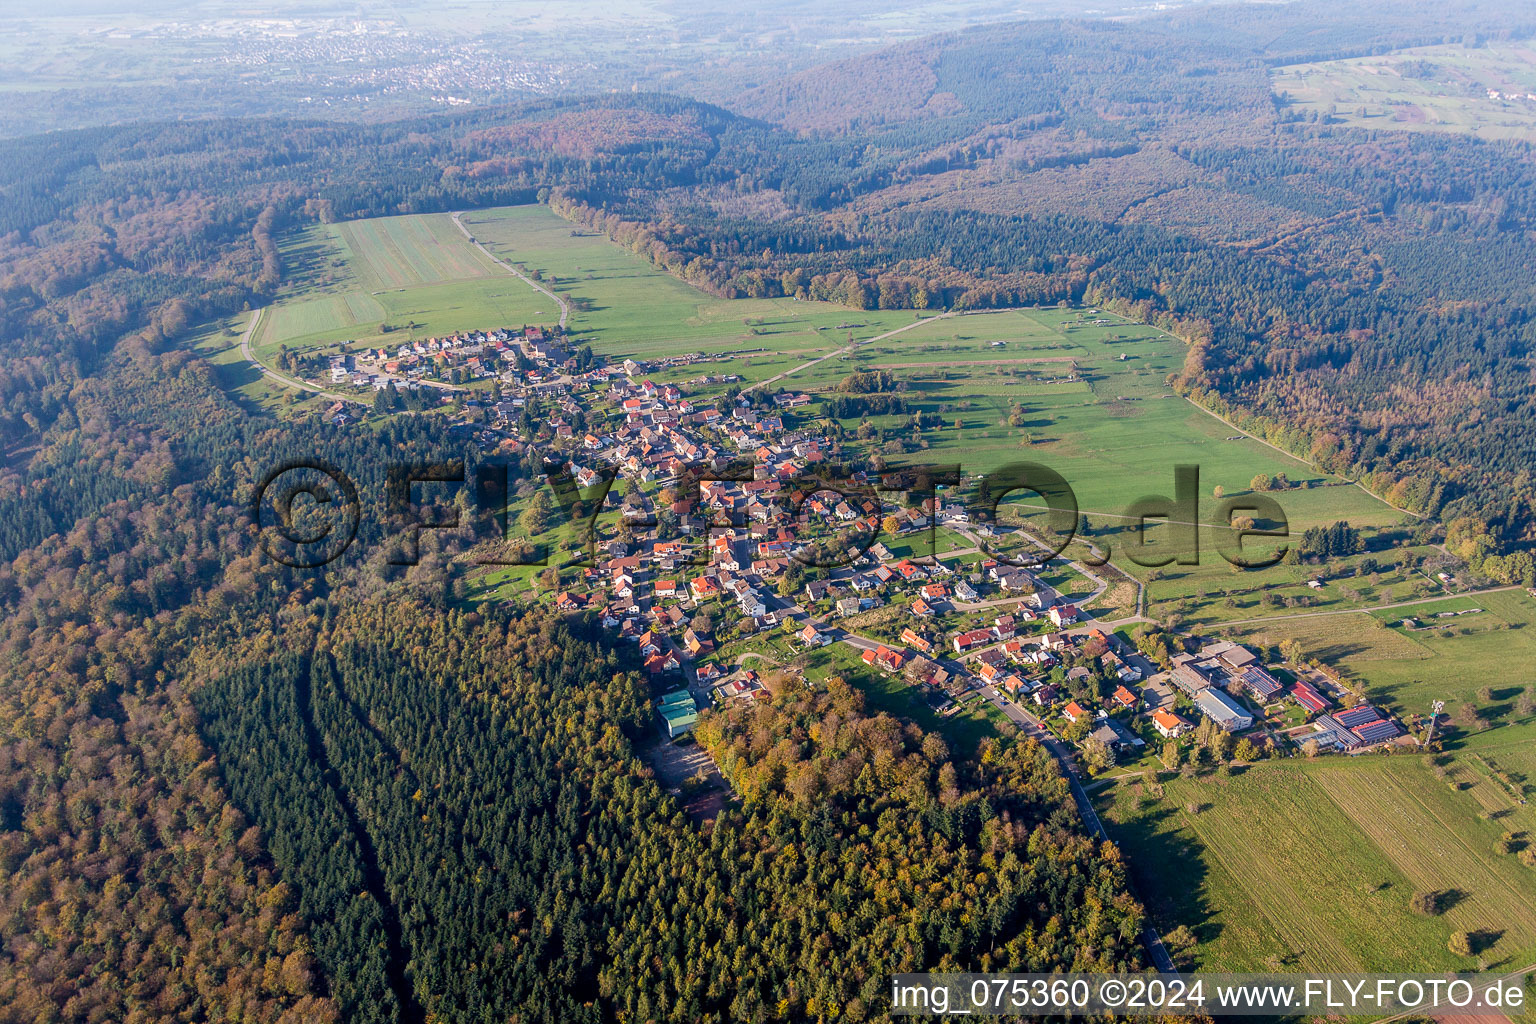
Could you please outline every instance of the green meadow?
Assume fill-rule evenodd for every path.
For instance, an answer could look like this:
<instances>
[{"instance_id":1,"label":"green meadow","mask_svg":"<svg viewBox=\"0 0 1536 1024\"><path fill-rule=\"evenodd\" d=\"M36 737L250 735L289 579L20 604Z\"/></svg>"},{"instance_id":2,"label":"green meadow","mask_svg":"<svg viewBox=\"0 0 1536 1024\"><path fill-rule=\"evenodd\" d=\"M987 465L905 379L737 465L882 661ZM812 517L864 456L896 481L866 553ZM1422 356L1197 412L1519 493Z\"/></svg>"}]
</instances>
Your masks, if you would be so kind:
<instances>
[{"instance_id":1,"label":"green meadow","mask_svg":"<svg viewBox=\"0 0 1536 1024\"><path fill-rule=\"evenodd\" d=\"M1269 555L1310 527L1344 520L1367 532L1397 526L1406 518L1362 489L1243 435L1175 394L1166 382L1185 357L1184 344L1153 328L1098 310L1044 308L981 313L932 320L791 377L796 386L828 391L854 370L887 370L902 383L910 411L933 415L940 424L918 434L920 451L899 454L877 435L864 443L867 451L886 451L890 461L958 464L969 477L1022 461L1041 465L1064 477L1100 551L1107 549L1114 564L1147 585L1153 615L1176 611L1190 622L1216 622L1266 613L1262 593L1317 600L1304 583L1318 570L1292 565L1236 573L1218 551L1237 544L1232 528L1218 520L1218 497L1248 496L1255 476L1285 477L1292 486L1266 494L1281 507L1291 539L1246 538L1241 547L1250 560ZM1199 551L1198 565L1140 565L1127 551L1136 520L1127 510L1139 497L1175 496L1175 471L1180 464L1199 467L1196 514L1186 522L1148 526L1141 561ZM845 419L840 424L851 436L869 427L895 438L907 437L910 413ZM1004 506L1039 529L1046 530L1042 498L1019 491ZM1278 529L1280 522L1263 520L1257 526Z\"/></svg>"},{"instance_id":2,"label":"green meadow","mask_svg":"<svg viewBox=\"0 0 1536 1024\"><path fill-rule=\"evenodd\" d=\"M599 352L613 358L653 359L703 352L715 358L710 362L652 376L658 380L679 380L694 376L738 373L752 381L770 377L853 340L862 340L914 321L911 311L857 311L826 303L800 302L790 299L717 299L655 268L650 262L590 230L563 220L543 206L520 206L468 212L462 218L476 238L496 255L531 274L536 270L553 290L574 303L569 328Z\"/></svg>"},{"instance_id":3,"label":"green meadow","mask_svg":"<svg viewBox=\"0 0 1536 1024\"><path fill-rule=\"evenodd\" d=\"M1469 792L1439 780L1419 756L1405 755L1262 763L1233 776L1168 777L1153 787L1141 779L1125 780L1096 796L1099 810L1110 833L1126 852L1137 887L1156 925L1165 932L1184 924L1194 933L1193 966L1201 970L1335 972L1370 971L1513 970L1536 960L1536 871L1493 849L1510 822L1489 816ZM1409 909L1414 892L1448 892L1443 913L1423 916ZM1450 934L1459 929L1474 934L1475 957L1459 957L1446 949Z\"/></svg>"},{"instance_id":4,"label":"green meadow","mask_svg":"<svg viewBox=\"0 0 1536 1024\"><path fill-rule=\"evenodd\" d=\"M349 340L365 345L393 346L408 340L478 328L558 323L559 309L554 302L485 257L464 238L447 213L384 218L309 227L286 238L281 246L287 283L278 300L266 312L252 344L258 358L269 364L281 346L300 351L331 348Z\"/></svg>"}]
</instances>

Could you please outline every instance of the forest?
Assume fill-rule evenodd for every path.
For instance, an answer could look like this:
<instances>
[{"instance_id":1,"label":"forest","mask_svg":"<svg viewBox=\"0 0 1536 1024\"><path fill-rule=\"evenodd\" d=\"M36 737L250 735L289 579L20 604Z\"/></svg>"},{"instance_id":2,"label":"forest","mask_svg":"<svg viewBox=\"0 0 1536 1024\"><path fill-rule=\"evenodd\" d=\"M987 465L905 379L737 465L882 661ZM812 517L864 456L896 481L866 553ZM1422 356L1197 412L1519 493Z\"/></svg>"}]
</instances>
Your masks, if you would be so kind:
<instances>
[{"instance_id":1,"label":"forest","mask_svg":"<svg viewBox=\"0 0 1536 1024\"><path fill-rule=\"evenodd\" d=\"M1265 85L1273 64L1531 32L1477 4L1335 13L1298 3L1237 16L1222 8L1181 11L1137 24L1042 22L934 37L762 86L724 108L673 96L630 92L367 124L260 118L126 124L10 140L0 151L0 929L0 1021L793 1020L878 1017L889 970L1138 968L1141 916L1115 849L1087 838L1053 762L1032 742L1008 738L965 760L837 682L712 717L698 735L741 798L705 828L689 819L636 755L651 695L632 659L583 621L468 607L450 557L474 537L446 538L406 566L387 505L386 465L479 459L436 418L403 411L373 430L255 413L233 401L185 340L197 324L270 301L284 285L283 241L296 226L365 216L540 202L719 296L801 295L862 308L969 308L1081 301L1153 321L1190 346L1176 388L1254 434L1446 524L1446 548L1495 578L1531 583L1536 309L1533 159L1523 144L1356 129L1298 115ZM363 494L359 544L322 572L291 570L266 557L249 517L255 485L274 464L319 453L347 470ZM857 379L833 399L849 416L906 408L890 380ZM1320 559L1359 550L1345 526L1303 538ZM510 464L513 485L541 467Z\"/></svg>"},{"instance_id":2,"label":"forest","mask_svg":"<svg viewBox=\"0 0 1536 1024\"><path fill-rule=\"evenodd\" d=\"M701 737L744 794L708 826L690 820L636 753L650 732L650 696L632 646L617 647L590 622L459 602L450 540L415 566L394 565L381 466L398 453L423 463L456 451L439 419L402 413L380 431L343 431L315 417L286 421L249 415L221 392L206 365L183 351L154 352L140 339L117 347L73 393L68 417L45 430L28 490L46 485L45 466L72 464L105 482L71 503L61 490L47 519L15 522L0 575L0 701L8 724L0 743L0 1021L185 1020L316 1021L470 1019L743 1021L880 1017L888 970L951 966L999 969L1138 968L1142 917L1114 847L1087 838L1054 761L1030 740L997 741L975 760L955 760L936 737L864 707L851 687L783 696L744 717L723 717ZM368 514L358 549L318 574L275 564L245 525L252 484L273 460L321 449L356 477Z\"/></svg>"},{"instance_id":3,"label":"forest","mask_svg":"<svg viewBox=\"0 0 1536 1024\"><path fill-rule=\"evenodd\" d=\"M823 696L786 696L745 719L722 719L701 741L727 764L744 800L700 832L661 791L634 755L631 740L649 726L648 688L637 671L586 626L543 617L447 613L392 601L326 617L307 656L290 653L215 680L195 695L201 721L237 803L262 827L282 874L300 883L298 907L345 1020L475 1018L733 1020L821 1018L834 1006L855 1020L881 1002L890 971L970 964L1047 970L1134 967L1141 919L1115 852L1082 837L1054 761L1032 741L996 746L974 767L953 762L941 741L883 715L864 715L857 691L834 683Z\"/></svg>"}]
</instances>

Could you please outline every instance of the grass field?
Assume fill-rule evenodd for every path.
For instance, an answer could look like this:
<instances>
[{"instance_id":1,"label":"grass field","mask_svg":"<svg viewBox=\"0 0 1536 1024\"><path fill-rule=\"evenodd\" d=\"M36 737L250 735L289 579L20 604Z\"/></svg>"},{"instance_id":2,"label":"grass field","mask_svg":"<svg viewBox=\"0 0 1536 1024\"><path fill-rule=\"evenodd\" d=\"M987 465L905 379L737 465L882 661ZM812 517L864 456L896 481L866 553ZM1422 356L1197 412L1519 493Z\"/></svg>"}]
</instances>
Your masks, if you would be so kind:
<instances>
[{"instance_id":1,"label":"grass field","mask_svg":"<svg viewBox=\"0 0 1536 1024\"><path fill-rule=\"evenodd\" d=\"M1285 513L1293 544L1304 529L1343 520L1367 530L1399 525L1405 517L1360 488L1243 435L1173 393L1165 379L1180 367L1186 351L1182 342L1148 326L1096 310L1045 308L974 314L930 321L788 378L799 388L829 389L855 369L886 370L905 383L908 408L937 416L943 424L922 433L922 451L887 455L894 462L958 463L969 476L1022 460L1042 464L1067 480L1101 550L1107 548L1115 565L1147 583L1154 613L1178 610L1193 622L1264 615L1257 593L1284 585L1290 597L1302 592L1314 569L1287 566L1235 574L1218 549L1232 546L1232 530L1217 522L1217 487L1226 495L1244 496L1256 475L1286 476L1294 486L1270 494ZM1197 538L1202 560L1198 566L1168 566L1155 572L1127 557L1128 505L1143 496L1172 495L1177 465L1199 467L1198 508L1191 528L1154 525L1145 534L1153 548L1176 554L1190 550L1189 535ZM1044 526L1039 497L1023 491L1010 503L1014 510ZM906 435L908 414L867 417L869 427ZM1248 539L1244 553L1265 554L1284 542ZM850 435L861 427L859 419L841 421ZM1226 607L1227 592L1251 595ZM1022 424L1009 423L1014 407L1022 408Z\"/></svg>"},{"instance_id":2,"label":"grass field","mask_svg":"<svg viewBox=\"0 0 1536 1024\"><path fill-rule=\"evenodd\" d=\"M914 722L926 731L938 732L955 753L970 757L982 740L1014 728L1002 713L987 701L974 699L947 715L941 715L930 708L922 696L921 690L898 675L890 675L871 668L863 663L858 651L845 644L836 643L804 654L807 679L819 681L832 674L840 675L863 693L868 713L885 712Z\"/></svg>"},{"instance_id":3,"label":"grass field","mask_svg":"<svg viewBox=\"0 0 1536 1024\"><path fill-rule=\"evenodd\" d=\"M570 321L570 329L604 355L645 359L700 352L729 357L704 369L697 366L652 376L661 382L710 373L740 373L752 380L762 380L854 339L865 339L914 321L911 311L856 311L831 304L780 299L717 299L655 268L648 261L590 231L563 220L543 206L523 206L468 212L462 221L496 256L542 274L547 285L577 304Z\"/></svg>"},{"instance_id":4,"label":"grass field","mask_svg":"<svg viewBox=\"0 0 1536 1024\"><path fill-rule=\"evenodd\" d=\"M1492 847L1509 823L1480 816L1478 801L1436 779L1420 758L1404 756L1265 763L1234 777L1171 778L1158 798L1137 781L1098 794L1098 806L1111 833L1128 853L1139 891L1162 930L1185 923L1199 939L1193 955L1197 968L1209 970L1322 972L1461 969L1514 969L1536 960L1536 874L1511 855L1495 855ZM1408 909L1414 892L1454 891L1449 909L1435 918ZM1477 934L1478 958L1460 958L1445 948L1454 929Z\"/></svg>"},{"instance_id":5,"label":"grass field","mask_svg":"<svg viewBox=\"0 0 1536 1024\"><path fill-rule=\"evenodd\" d=\"M1299 109L1330 115L1337 121L1363 128L1461 132L1488 138L1536 138L1536 103L1524 97L1536 92L1536 50L1530 42L1491 41L1474 49L1455 44L1417 48L1388 54L1282 67L1271 72L1271 88L1278 94L1286 94ZM1496 100L1488 95L1489 89L1501 94Z\"/></svg>"},{"instance_id":6,"label":"grass field","mask_svg":"<svg viewBox=\"0 0 1536 1024\"><path fill-rule=\"evenodd\" d=\"M383 218L311 227L285 239L282 248L287 283L279 299L267 312L252 344L258 358L269 363L281 345L299 351L330 348L344 341L393 346L406 340L477 328L558 322L557 305L486 258L466 240L446 213Z\"/></svg>"}]
</instances>

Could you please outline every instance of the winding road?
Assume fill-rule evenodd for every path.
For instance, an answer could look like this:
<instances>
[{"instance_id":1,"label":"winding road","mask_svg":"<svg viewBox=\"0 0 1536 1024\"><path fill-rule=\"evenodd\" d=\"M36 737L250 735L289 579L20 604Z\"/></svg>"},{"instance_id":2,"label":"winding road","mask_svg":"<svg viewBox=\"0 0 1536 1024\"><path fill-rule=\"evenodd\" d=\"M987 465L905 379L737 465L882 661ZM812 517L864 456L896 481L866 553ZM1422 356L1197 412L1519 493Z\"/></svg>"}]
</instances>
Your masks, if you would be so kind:
<instances>
[{"instance_id":1,"label":"winding road","mask_svg":"<svg viewBox=\"0 0 1536 1024\"><path fill-rule=\"evenodd\" d=\"M483 244L478 241L463 223L461 219L463 211L458 211L451 214L451 218L457 228L472 245L495 264L521 280L534 290L547 296L557 304L560 310L559 325L563 330L566 326L570 311L568 303L549 289L523 274L520 270L491 253Z\"/></svg>"},{"instance_id":2,"label":"winding road","mask_svg":"<svg viewBox=\"0 0 1536 1024\"><path fill-rule=\"evenodd\" d=\"M255 357L251 347L251 341L265 311L265 307L254 309L252 317L241 337L240 350L242 357L265 377L286 387L305 391L336 400L354 402L358 401L357 395L347 395L329 391L269 368Z\"/></svg>"}]
</instances>

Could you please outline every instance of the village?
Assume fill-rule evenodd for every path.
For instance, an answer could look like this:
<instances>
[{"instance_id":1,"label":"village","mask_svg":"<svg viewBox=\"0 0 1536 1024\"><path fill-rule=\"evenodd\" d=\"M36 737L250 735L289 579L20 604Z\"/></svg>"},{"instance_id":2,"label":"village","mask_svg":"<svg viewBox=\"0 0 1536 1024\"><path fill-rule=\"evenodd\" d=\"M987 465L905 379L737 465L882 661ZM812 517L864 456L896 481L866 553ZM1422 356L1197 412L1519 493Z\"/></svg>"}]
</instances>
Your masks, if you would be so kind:
<instances>
[{"instance_id":1,"label":"village","mask_svg":"<svg viewBox=\"0 0 1536 1024\"><path fill-rule=\"evenodd\" d=\"M609 365L556 328L489 329L331 358L330 379L364 391L436 387L484 453L561 465L618 525L612 536L589 535L590 560L576 550L545 597L566 613L593 613L618 636L635 645L655 688L658 730L668 741L685 743L704 709L770 697L765 670L776 663L800 674L796 655L844 644L865 668L909 686L940 717L980 700L1050 747L1069 771L1095 773L1154 759L1172 768L1186 758L1366 752L1415 742L1388 712L1360 701L1324 666L1282 663L1240 644L1162 632L1143 620L1102 621L1086 610L1108 585L1093 569L1061 558L1023 528L984 520L943 491L894 474L836 471L828 458L842 449L796 412L816 401L809 393L743 390L729 374L657 385L647 375L709 360L690 356ZM459 386L488 379L494 391Z\"/></svg>"}]
</instances>

